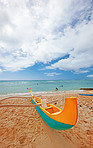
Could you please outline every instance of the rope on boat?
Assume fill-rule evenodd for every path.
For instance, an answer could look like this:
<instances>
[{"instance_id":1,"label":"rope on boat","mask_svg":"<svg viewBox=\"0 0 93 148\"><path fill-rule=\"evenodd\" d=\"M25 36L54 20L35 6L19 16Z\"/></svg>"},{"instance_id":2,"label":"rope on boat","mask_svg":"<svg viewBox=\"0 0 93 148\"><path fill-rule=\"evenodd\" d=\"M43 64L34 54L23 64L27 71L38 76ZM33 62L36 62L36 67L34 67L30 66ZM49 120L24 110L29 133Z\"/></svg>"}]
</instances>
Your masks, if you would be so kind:
<instances>
[{"instance_id":1,"label":"rope on boat","mask_svg":"<svg viewBox=\"0 0 93 148\"><path fill-rule=\"evenodd\" d=\"M28 105L16 104L6 104L0 105L0 107L30 107L41 106L41 103L37 104L33 105L35 104ZM57 101L59 100L54 100L47 102L47 104L49 104Z\"/></svg>"},{"instance_id":2,"label":"rope on boat","mask_svg":"<svg viewBox=\"0 0 93 148\"><path fill-rule=\"evenodd\" d=\"M2 104L4 105L0 105L0 107L31 107L40 106L41 104L32 105L34 104L29 105L25 105L13 104Z\"/></svg>"},{"instance_id":3,"label":"rope on boat","mask_svg":"<svg viewBox=\"0 0 93 148\"><path fill-rule=\"evenodd\" d=\"M48 104L58 101L58 99L57 99L55 100L53 100L46 103Z\"/></svg>"},{"instance_id":4,"label":"rope on boat","mask_svg":"<svg viewBox=\"0 0 93 148\"><path fill-rule=\"evenodd\" d=\"M31 96L8 96L10 97L5 97L0 99L0 101L12 98L31 98ZM36 97L41 97L41 95L40 95Z\"/></svg>"}]
</instances>

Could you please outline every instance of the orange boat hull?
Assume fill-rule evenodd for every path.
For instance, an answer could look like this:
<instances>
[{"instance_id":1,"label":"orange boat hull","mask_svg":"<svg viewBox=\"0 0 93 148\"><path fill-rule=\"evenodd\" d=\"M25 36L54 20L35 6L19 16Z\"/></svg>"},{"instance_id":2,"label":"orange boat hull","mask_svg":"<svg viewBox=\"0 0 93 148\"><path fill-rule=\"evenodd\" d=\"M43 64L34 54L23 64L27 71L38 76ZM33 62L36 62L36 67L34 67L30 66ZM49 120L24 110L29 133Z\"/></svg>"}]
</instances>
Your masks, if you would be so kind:
<instances>
[{"instance_id":1,"label":"orange boat hull","mask_svg":"<svg viewBox=\"0 0 93 148\"><path fill-rule=\"evenodd\" d=\"M78 115L77 100L76 98L72 97L70 98L65 98L65 105L63 110L62 110L59 108L51 104L47 104L47 108L43 108L42 106L38 107L38 106L35 107L38 112L43 119L48 125L49 126L54 129L59 130L66 130L72 128L76 123ZM37 97L33 96L31 99L32 103L35 104L41 103L41 99Z\"/></svg>"}]
</instances>

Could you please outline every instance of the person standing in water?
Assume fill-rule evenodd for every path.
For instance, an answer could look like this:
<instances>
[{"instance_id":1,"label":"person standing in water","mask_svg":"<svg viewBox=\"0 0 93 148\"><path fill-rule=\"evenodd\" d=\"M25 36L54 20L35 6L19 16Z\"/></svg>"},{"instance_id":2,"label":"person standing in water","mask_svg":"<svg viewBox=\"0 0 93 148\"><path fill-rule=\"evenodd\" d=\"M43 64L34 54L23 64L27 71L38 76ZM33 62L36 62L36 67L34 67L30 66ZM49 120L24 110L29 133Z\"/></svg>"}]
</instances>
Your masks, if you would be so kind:
<instances>
[{"instance_id":1,"label":"person standing in water","mask_svg":"<svg viewBox=\"0 0 93 148\"><path fill-rule=\"evenodd\" d=\"M59 89L57 88L54 90L57 91Z\"/></svg>"}]
</instances>

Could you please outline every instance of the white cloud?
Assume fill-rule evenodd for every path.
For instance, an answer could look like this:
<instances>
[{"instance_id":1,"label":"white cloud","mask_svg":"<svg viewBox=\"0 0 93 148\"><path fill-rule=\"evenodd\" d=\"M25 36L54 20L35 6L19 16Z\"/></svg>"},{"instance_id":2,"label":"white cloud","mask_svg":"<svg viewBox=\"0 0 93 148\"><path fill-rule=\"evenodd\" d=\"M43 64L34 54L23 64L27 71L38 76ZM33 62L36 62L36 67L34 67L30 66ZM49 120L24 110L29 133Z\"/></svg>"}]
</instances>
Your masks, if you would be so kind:
<instances>
[{"instance_id":1,"label":"white cloud","mask_svg":"<svg viewBox=\"0 0 93 148\"><path fill-rule=\"evenodd\" d=\"M90 72L89 70L85 70L81 69L83 70L80 69L72 72L75 74L82 74Z\"/></svg>"},{"instance_id":2,"label":"white cloud","mask_svg":"<svg viewBox=\"0 0 93 148\"><path fill-rule=\"evenodd\" d=\"M48 63L55 59L63 57L69 53L69 57L66 59L62 59L46 68L54 69L58 68L64 70L70 70L79 71L79 69L91 67L93 66L93 57L92 59L93 51L93 12L92 5L91 1L87 0L85 4L84 0L81 1L77 0L47 0L49 1L43 0L12 0L14 1L8 0L1 0L0 3L0 64L4 70L9 71L14 71L21 70L28 67L33 65L38 62Z\"/></svg>"},{"instance_id":3,"label":"white cloud","mask_svg":"<svg viewBox=\"0 0 93 148\"><path fill-rule=\"evenodd\" d=\"M86 77L93 78L93 75L89 75Z\"/></svg>"},{"instance_id":4,"label":"white cloud","mask_svg":"<svg viewBox=\"0 0 93 148\"><path fill-rule=\"evenodd\" d=\"M61 73L52 72L50 73L44 73L48 76L51 76L60 75Z\"/></svg>"},{"instance_id":5,"label":"white cloud","mask_svg":"<svg viewBox=\"0 0 93 148\"><path fill-rule=\"evenodd\" d=\"M53 69L58 68L62 70L74 70L76 71L80 69L81 68L87 68L93 66L93 56L92 58L93 52L93 41L92 43L93 37L93 24L92 23L86 24L81 25L81 24L74 29L72 28L67 29L65 32L65 36L61 38L61 43L64 43L65 46L65 48L72 49L74 50L68 51L69 56L70 57L66 59L62 59L48 67L47 68ZM79 33L76 33L77 32ZM64 42L63 41L64 39Z\"/></svg>"}]
</instances>

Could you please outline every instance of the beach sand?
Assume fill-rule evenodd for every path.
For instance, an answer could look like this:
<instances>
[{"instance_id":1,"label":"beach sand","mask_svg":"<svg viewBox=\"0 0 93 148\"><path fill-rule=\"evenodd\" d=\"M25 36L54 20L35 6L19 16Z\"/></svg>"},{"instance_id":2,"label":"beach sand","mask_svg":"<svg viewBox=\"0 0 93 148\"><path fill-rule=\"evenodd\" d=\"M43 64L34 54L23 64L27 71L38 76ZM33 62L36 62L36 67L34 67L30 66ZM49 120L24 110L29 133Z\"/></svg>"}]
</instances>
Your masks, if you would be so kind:
<instances>
[{"instance_id":1,"label":"beach sand","mask_svg":"<svg viewBox=\"0 0 93 148\"><path fill-rule=\"evenodd\" d=\"M77 97L78 107L78 119L76 125L72 128L68 130L64 131L53 130L48 126L46 124L42 119L34 107L22 107L16 108L18 107L12 107L0 108L0 148L51 148L92 148L93 146L93 123L92 125L93 117L92 119L93 111L93 106L92 108L93 100L93 96L83 96L77 95L80 93L75 91L66 92L64 91L65 92L60 92L46 93L40 94L39 92L40 98L45 98L48 100L46 101L54 100L58 99L57 106L61 108L62 110L64 107L64 101L65 97L69 97L74 96L72 97ZM0 100L0 104L31 104L30 98L12 98L8 99ZM82 92L85 93L90 93L92 92L86 91Z\"/></svg>"}]
</instances>

